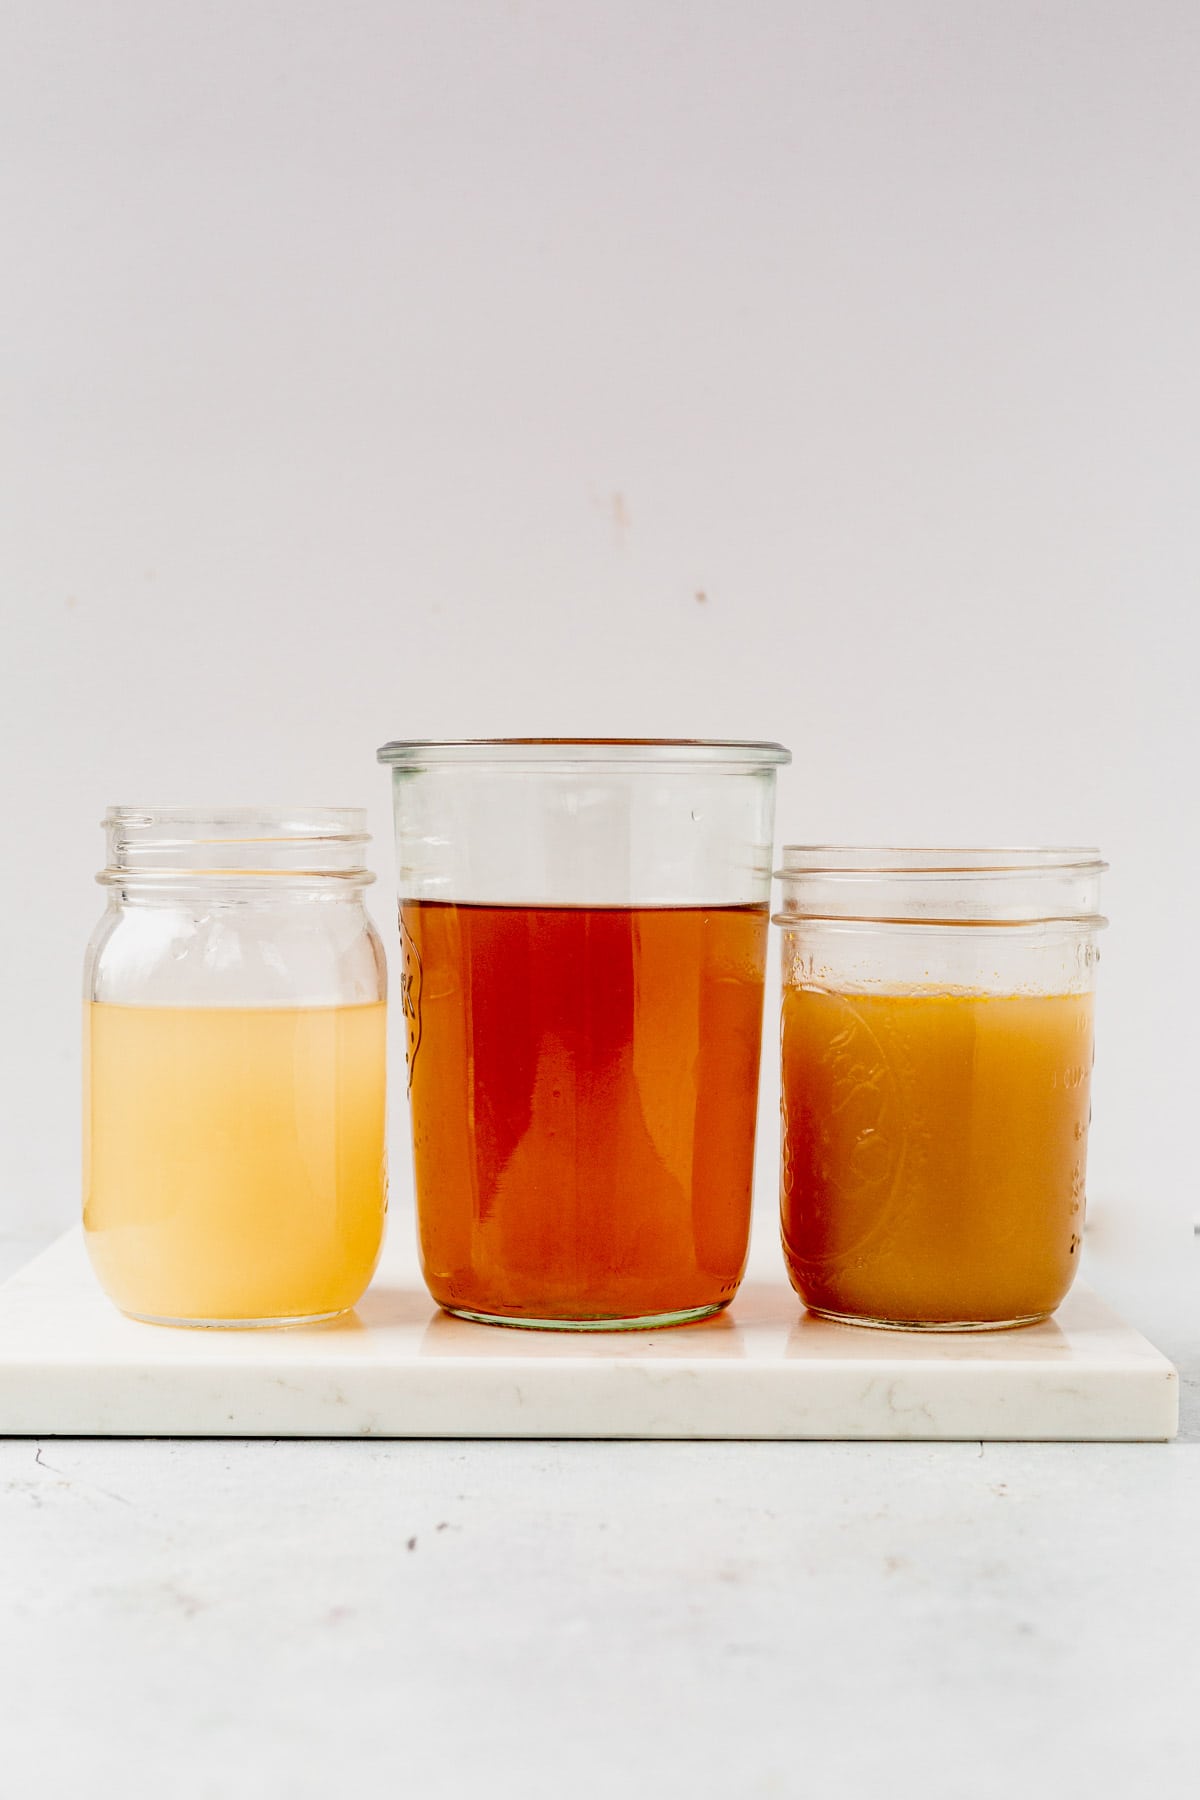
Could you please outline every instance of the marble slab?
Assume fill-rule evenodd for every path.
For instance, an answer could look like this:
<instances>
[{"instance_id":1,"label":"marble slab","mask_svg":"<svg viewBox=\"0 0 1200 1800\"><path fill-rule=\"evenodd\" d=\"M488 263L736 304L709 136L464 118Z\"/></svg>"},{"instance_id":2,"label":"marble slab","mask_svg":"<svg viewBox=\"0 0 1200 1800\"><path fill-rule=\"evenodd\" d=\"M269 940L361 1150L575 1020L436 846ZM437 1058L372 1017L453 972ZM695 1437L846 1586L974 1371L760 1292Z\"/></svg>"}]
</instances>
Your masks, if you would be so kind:
<instances>
[{"instance_id":1,"label":"marble slab","mask_svg":"<svg viewBox=\"0 0 1200 1800\"><path fill-rule=\"evenodd\" d=\"M186 1331L139 1324L120 1316L95 1285L79 1232L70 1232L0 1288L0 1435L499 1438L1161 1440L1175 1435L1178 1379L1169 1361L1085 1288L1077 1287L1053 1322L999 1334L890 1334L827 1323L806 1316L783 1279L752 1273L731 1309L713 1321L673 1330L590 1335L529 1332L476 1325L450 1318L433 1306L420 1282L410 1230L393 1228L376 1281L354 1315L329 1325L286 1331Z\"/></svg>"}]
</instances>

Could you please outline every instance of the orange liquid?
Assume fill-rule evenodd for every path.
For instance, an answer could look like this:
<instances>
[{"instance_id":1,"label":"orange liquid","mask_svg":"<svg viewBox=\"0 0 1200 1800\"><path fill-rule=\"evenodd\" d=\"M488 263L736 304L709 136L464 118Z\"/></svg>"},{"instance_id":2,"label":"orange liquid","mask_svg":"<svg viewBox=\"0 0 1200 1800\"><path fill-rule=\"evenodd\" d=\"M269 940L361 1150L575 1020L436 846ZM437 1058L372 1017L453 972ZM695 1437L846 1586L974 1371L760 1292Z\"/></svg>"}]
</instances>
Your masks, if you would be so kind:
<instances>
[{"instance_id":1,"label":"orange liquid","mask_svg":"<svg viewBox=\"0 0 1200 1800\"><path fill-rule=\"evenodd\" d=\"M993 996L964 993L843 994L789 987L784 994L782 1033L783 1103L782 1231L791 1282L809 1308L846 1316L896 1322L1005 1322L1045 1315L1059 1305L1076 1272L1081 1241L1093 1034L1091 995Z\"/></svg>"},{"instance_id":2,"label":"orange liquid","mask_svg":"<svg viewBox=\"0 0 1200 1800\"><path fill-rule=\"evenodd\" d=\"M170 1321L251 1322L326 1316L354 1306L371 1278L380 1248L386 1207L385 1124L385 1004L299 1009L169 1008L90 1004L85 1012L84 1222L89 1251L102 1286L119 1307L141 1317Z\"/></svg>"},{"instance_id":3,"label":"orange liquid","mask_svg":"<svg viewBox=\"0 0 1200 1800\"><path fill-rule=\"evenodd\" d=\"M419 902L402 906L415 1170L424 1274L434 1298L452 1310L520 1320L596 1323L693 1313L727 1304L742 1277L748 1238L767 925L767 908L604 909L496 907Z\"/></svg>"}]
</instances>

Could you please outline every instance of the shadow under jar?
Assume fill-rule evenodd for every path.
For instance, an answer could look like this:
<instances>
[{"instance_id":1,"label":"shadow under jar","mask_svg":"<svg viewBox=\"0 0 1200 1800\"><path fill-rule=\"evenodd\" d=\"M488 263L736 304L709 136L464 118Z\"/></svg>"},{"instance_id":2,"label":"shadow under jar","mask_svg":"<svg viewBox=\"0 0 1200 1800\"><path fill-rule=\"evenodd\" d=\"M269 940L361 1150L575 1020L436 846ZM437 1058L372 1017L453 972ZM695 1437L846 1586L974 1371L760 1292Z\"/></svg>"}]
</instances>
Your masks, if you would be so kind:
<instances>
[{"instance_id":1,"label":"shadow under jar","mask_svg":"<svg viewBox=\"0 0 1200 1800\"><path fill-rule=\"evenodd\" d=\"M84 1002L84 1229L100 1285L123 1311L154 1323L215 1326L283 1325L330 1318L355 1306L372 1276L381 1245L387 1199L385 1143L386 969L381 943L363 903L365 814L358 809L263 810L125 807L107 814L108 865L98 879L108 888L108 907L87 948Z\"/></svg>"},{"instance_id":2,"label":"shadow under jar","mask_svg":"<svg viewBox=\"0 0 1200 1800\"><path fill-rule=\"evenodd\" d=\"M392 766L415 1176L422 1269L431 1294L444 1309L480 1322L597 1330L686 1322L720 1310L736 1293L748 1244L770 885L775 768L791 759L778 744L595 740L495 740L471 743L392 743L378 753Z\"/></svg>"},{"instance_id":3,"label":"shadow under jar","mask_svg":"<svg viewBox=\"0 0 1200 1800\"><path fill-rule=\"evenodd\" d=\"M782 1101L781 1218L784 1255L793 1286L811 1312L848 1323L926 1329L998 1329L1043 1319L1061 1303L1077 1272L1083 1232L1095 986L1101 862L1095 849L945 850L785 847L780 875L783 890Z\"/></svg>"}]
</instances>

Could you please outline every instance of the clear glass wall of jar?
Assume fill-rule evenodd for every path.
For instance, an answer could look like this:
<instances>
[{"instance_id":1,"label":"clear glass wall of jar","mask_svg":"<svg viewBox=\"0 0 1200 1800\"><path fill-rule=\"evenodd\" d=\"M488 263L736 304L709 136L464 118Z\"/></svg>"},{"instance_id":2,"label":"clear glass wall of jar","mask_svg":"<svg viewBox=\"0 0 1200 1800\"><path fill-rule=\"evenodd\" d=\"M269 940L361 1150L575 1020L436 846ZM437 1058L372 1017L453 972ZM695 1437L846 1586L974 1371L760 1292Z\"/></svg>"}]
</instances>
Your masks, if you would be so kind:
<instances>
[{"instance_id":1,"label":"clear glass wall of jar","mask_svg":"<svg viewBox=\"0 0 1200 1800\"><path fill-rule=\"evenodd\" d=\"M996 1328L1029 1322L1054 1312L1074 1280L1082 1241L1093 1027L1101 862L1095 849L964 850L788 848L783 851L783 930L781 1223L785 1258L793 1285L810 1311L859 1324L941 1329Z\"/></svg>"},{"instance_id":2,"label":"clear glass wall of jar","mask_svg":"<svg viewBox=\"0 0 1200 1800\"><path fill-rule=\"evenodd\" d=\"M370 1281L380 1249L386 1208L385 1099L386 966L380 939L364 907L366 814L358 809L266 810L120 807L106 816L108 905L87 949L84 986L84 1228L92 1263L107 1294L130 1315L159 1323L216 1326L280 1325L330 1318L354 1306Z\"/></svg>"},{"instance_id":3,"label":"clear glass wall of jar","mask_svg":"<svg viewBox=\"0 0 1200 1800\"><path fill-rule=\"evenodd\" d=\"M416 1195L423 1271L432 1296L449 1311L486 1322L581 1330L682 1323L717 1311L733 1298L746 1265L772 863L775 774L791 757L779 744L564 739L387 744L378 755L392 767Z\"/></svg>"}]
</instances>

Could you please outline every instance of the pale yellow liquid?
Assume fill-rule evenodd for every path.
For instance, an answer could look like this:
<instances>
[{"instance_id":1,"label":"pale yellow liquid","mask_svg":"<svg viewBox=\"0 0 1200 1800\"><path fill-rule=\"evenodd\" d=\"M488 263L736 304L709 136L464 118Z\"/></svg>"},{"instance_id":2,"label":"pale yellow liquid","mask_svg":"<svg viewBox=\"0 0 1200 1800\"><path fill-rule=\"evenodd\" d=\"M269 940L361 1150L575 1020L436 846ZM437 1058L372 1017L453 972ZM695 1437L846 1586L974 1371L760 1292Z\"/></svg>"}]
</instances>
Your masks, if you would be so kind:
<instances>
[{"instance_id":1,"label":"pale yellow liquid","mask_svg":"<svg viewBox=\"0 0 1200 1800\"><path fill-rule=\"evenodd\" d=\"M84 1230L101 1285L120 1308L139 1317L175 1322L250 1323L325 1317L353 1307L367 1286L380 1251L386 1206L385 1115L385 1005L381 1002L351 1007L269 1009L129 1007L96 1002L84 1007Z\"/></svg>"}]
</instances>

